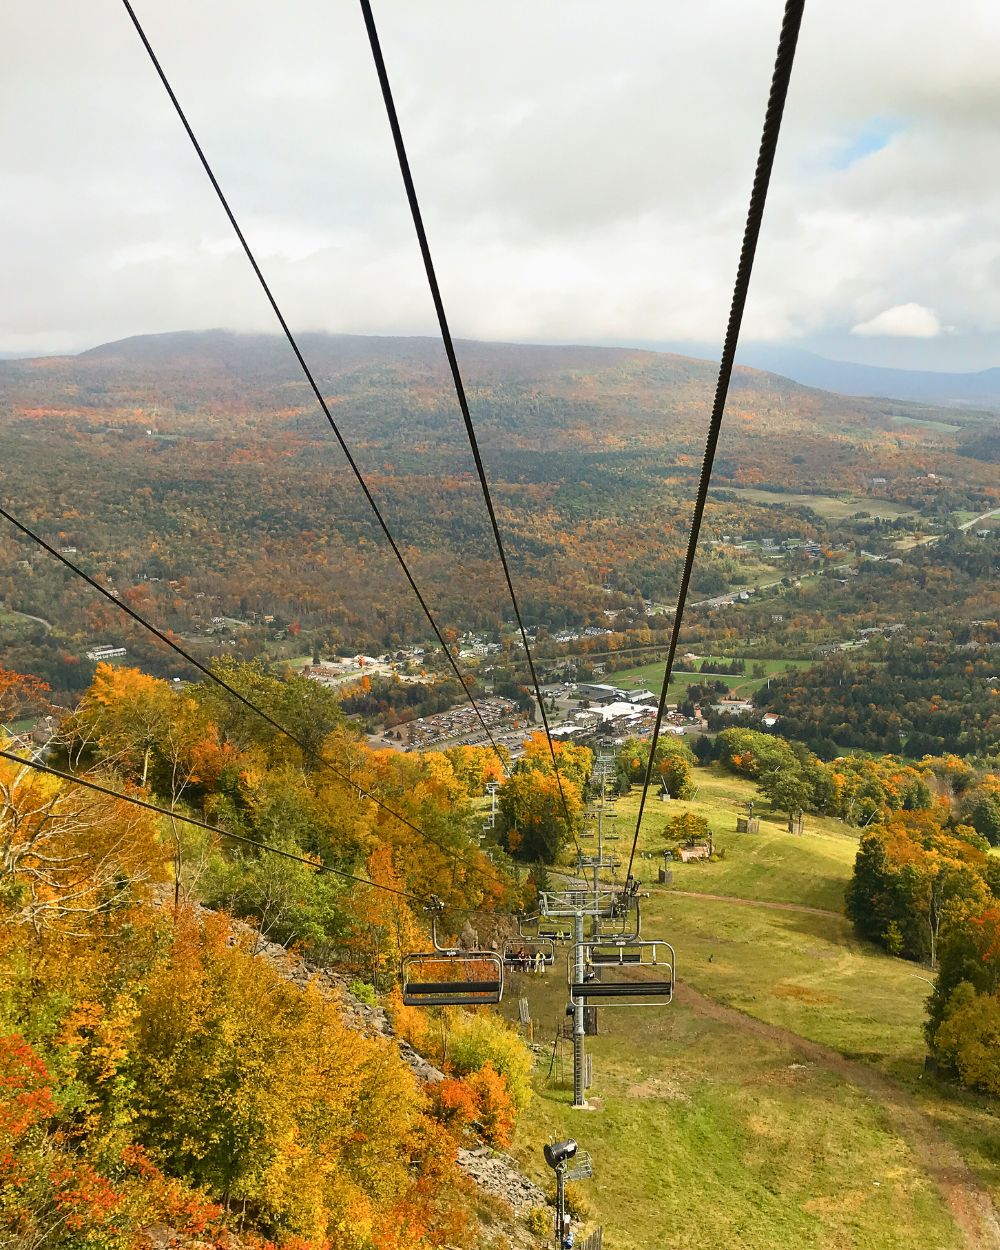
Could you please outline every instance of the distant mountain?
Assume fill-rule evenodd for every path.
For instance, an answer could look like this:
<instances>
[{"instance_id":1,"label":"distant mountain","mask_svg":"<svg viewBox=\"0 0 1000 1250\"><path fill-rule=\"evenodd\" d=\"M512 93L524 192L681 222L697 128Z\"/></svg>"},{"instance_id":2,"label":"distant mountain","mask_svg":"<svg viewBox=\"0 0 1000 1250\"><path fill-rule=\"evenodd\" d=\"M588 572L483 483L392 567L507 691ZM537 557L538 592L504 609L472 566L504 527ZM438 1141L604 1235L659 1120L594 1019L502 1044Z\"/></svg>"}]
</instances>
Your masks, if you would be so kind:
<instances>
[{"instance_id":1,"label":"distant mountain","mask_svg":"<svg viewBox=\"0 0 1000 1250\"><path fill-rule=\"evenodd\" d=\"M741 363L779 374L805 385L841 394L855 396L882 397L948 407L1000 410L1000 367L971 373L952 373L897 369L833 360L800 349L752 343L738 349L737 358Z\"/></svg>"}]
</instances>

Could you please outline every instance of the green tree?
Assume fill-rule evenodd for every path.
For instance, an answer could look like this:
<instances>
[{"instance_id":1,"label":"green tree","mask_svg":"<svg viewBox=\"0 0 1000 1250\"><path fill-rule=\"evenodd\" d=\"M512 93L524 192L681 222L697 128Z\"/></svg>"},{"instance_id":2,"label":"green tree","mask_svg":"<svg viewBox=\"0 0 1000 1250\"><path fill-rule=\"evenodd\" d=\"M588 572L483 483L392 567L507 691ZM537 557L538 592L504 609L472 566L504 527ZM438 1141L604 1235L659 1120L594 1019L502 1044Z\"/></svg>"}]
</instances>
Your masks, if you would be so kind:
<instances>
[{"instance_id":1,"label":"green tree","mask_svg":"<svg viewBox=\"0 0 1000 1250\"><path fill-rule=\"evenodd\" d=\"M1000 845L1000 794L995 790L987 790L983 789L975 792L964 806L965 817L982 836L992 845Z\"/></svg>"},{"instance_id":2,"label":"green tree","mask_svg":"<svg viewBox=\"0 0 1000 1250\"><path fill-rule=\"evenodd\" d=\"M812 803L813 791L808 779L797 767L790 763L776 765L760 775L757 782L758 790L768 799L775 810L791 813L809 808Z\"/></svg>"},{"instance_id":3,"label":"green tree","mask_svg":"<svg viewBox=\"0 0 1000 1250\"><path fill-rule=\"evenodd\" d=\"M666 754L658 765L657 771L671 798L678 799L689 799L693 797L695 789L692 777L692 766L689 759L678 752Z\"/></svg>"}]
</instances>

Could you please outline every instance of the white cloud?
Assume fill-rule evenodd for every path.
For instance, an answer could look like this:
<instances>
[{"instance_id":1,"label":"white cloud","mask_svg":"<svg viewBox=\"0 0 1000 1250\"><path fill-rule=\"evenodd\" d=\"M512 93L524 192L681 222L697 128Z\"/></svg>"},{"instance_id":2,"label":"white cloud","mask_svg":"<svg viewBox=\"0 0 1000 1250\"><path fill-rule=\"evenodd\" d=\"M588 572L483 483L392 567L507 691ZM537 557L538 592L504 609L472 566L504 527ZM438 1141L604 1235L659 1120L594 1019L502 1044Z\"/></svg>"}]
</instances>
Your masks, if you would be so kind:
<instances>
[{"instance_id":1,"label":"white cloud","mask_svg":"<svg viewBox=\"0 0 1000 1250\"><path fill-rule=\"evenodd\" d=\"M627 25L604 0L518 0L460 5L451 0L378 0L376 15L445 300L456 336L559 340L722 339L781 17L779 0L724 0L688 6L631 0ZM944 10L928 0L809 0L747 306L744 337L771 340L846 333L861 315L918 301L926 328L892 333L927 336L931 307L955 333L942 332L934 351L1000 333L1000 184L993 176L1000 94L1000 4L970 0ZM5 220L0 257L0 350L82 347L130 334L213 326L272 330L274 321L122 9L70 0L4 0L0 52L0 194ZM375 333L434 333L436 327L357 6L302 0L289 7L266 0L135 0L136 8L292 325ZM845 165L844 152L860 150L882 126L884 145ZM906 348L875 336L853 339L858 351Z\"/></svg>"},{"instance_id":2,"label":"white cloud","mask_svg":"<svg viewBox=\"0 0 1000 1250\"><path fill-rule=\"evenodd\" d=\"M936 314L930 309L917 303L911 302L890 307L868 320L855 325L851 330L852 334L867 337L900 337L930 339L942 334L942 326Z\"/></svg>"}]
</instances>

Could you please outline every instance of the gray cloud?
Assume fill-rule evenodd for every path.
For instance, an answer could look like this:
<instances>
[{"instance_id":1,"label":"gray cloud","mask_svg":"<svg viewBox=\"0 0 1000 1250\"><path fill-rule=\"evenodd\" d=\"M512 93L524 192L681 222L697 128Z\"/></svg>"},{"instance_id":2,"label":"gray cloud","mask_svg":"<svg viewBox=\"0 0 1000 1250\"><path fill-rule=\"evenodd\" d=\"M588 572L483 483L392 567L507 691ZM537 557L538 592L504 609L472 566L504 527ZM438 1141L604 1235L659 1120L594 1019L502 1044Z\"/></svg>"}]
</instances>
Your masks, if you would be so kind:
<instances>
[{"instance_id":1,"label":"gray cloud","mask_svg":"<svg viewBox=\"0 0 1000 1250\"><path fill-rule=\"evenodd\" d=\"M379 0L376 13L449 310L458 335L519 339L594 340L718 339L724 325L780 15L779 0L718 0L699 6L635 0L621 7L594 0ZM1000 188L994 175L1000 96L1000 11L985 0L969 0L946 11L930 0L809 0L747 316L746 334L759 339L829 340L897 305L924 305L957 331L924 346L943 352L985 342L1000 326ZM211 325L272 329L272 320L121 6L60 0L7 0L0 24L0 101L3 123L0 349L82 347L125 334ZM294 325L365 332L433 332L434 324L358 9L352 0L293 0L281 5L255 0L140 0L138 12Z\"/></svg>"}]
</instances>

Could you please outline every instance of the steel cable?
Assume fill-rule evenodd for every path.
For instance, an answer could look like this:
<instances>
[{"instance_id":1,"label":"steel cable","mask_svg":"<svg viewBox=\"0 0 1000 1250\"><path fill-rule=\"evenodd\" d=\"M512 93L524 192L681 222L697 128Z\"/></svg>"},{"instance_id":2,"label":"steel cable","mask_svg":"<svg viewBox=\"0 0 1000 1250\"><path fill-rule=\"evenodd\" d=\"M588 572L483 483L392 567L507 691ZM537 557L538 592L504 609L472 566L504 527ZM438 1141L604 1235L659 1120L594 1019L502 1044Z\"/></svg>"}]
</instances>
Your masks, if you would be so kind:
<instances>
[{"instance_id":1,"label":"steel cable","mask_svg":"<svg viewBox=\"0 0 1000 1250\"><path fill-rule=\"evenodd\" d=\"M385 64L371 6L370 0L360 0L362 11L405 190L446 355L448 360L457 399L469 441L506 584L521 637L557 781L567 828L573 837L578 853L582 853L571 819L542 695L494 506L438 281Z\"/></svg>"},{"instance_id":2,"label":"steel cable","mask_svg":"<svg viewBox=\"0 0 1000 1250\"><path fill-rule=\"evenodd\" d=\"M753 183L709 426L701 473L693 511L688 543L670 637L664 675L643 783L626 880L630 883L644 809L654 767L655 754L666 706L666 700L697 548L752 271L794 59L805 0L786 0Z\"/></svg>"}]
</instances>

